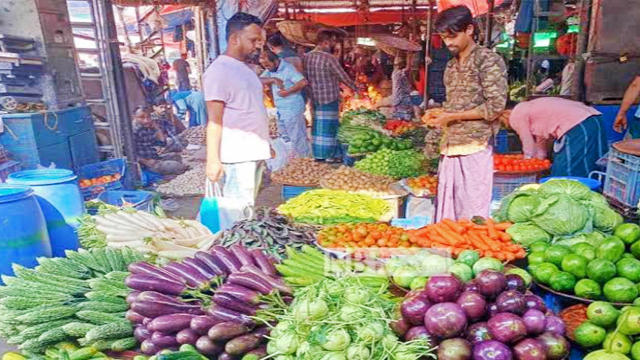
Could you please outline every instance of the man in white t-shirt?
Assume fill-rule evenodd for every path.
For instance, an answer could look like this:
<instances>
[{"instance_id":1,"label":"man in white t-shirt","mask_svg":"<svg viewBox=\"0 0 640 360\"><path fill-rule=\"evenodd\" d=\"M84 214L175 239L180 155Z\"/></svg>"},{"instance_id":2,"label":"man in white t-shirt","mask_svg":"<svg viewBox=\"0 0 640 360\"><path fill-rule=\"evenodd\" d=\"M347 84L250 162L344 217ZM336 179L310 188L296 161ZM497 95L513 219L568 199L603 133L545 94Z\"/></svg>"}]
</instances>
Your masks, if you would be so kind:
<instances>
[{"instance_id":1,"label":"man in white t-shirt","mask_svg":"<svg viewBox=\"0 0 640 360\"><path fill-rule=\"evenodd\" d=\"M262 175L262 161L270 158L268 119L267 113L263 100L263 86L257 74L247 66L244 61L259 51L263 43L260 18L244 13L238 13L229 19L226 28L228 46L224 54L219 56L207 69L204 75L203 84L208 116L207 131L207 158L206 169L207 177L213 182L220 182L225 197L235 198L249 205L254 204Z\"/></svg>"}]
</instances>

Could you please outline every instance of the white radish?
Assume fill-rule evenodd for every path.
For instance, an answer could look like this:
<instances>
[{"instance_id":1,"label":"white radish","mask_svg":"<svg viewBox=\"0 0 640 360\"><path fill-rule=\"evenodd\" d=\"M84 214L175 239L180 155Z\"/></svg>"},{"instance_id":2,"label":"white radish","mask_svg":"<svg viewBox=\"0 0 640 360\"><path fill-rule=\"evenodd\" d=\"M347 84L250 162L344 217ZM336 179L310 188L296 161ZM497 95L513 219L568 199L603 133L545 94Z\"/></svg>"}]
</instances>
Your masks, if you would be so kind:
<instances>
[{"instance_id":1,"label":"white radish","mask_svg":"<svg viewBox=\"0 0 640 360\"><path fill-rule=\"evenodd\" d=\"M146 228L135 222L130 215L124 212L117 213L104 215L109 220L119 224L120 226L128 228L135 228L139 229L143 228L146 229ZM151 230L150 228L146 230Z\"/></svg>"},{"instance_id":2,"label":"white radish","mask_svg":"<svg viewBox=\"0 0 640 360\"><path fill-rule=\"evenodd\" d=\"M129 231L131 230L112 228L108 228L98 225L95 229L106 234L110 234L120 236L124 236L137 235L141 237L151 236L155 234L154 233L150 231L146 230L139 230L135 232Z\"/></svg>"},{"instance_id":3,"label":"white radish","mask_svg":"<svg viewBox=\"0 0 640 360\"><path fill-rule=\"evenodd\" d=\"M137 249L138 247L146 245L145 244L145 243L139 240L135 240L137 241L130 241L112 242L108 242L107 246L115 248L129 247Z\"/></svg>"},{"instance_id":4,"label":"white radish","mask_svg":"<svg viewBox=\"0 0 640 360\"><path fill-rule=\"evenodd\" d=\"M184 223L191 226L195 229L202 235L208 234L212 234L212 232L205 226L201 223L195 220L183 220Z\"/></svg>"},{"instance_id":5,"label":"white radish","mask_svg":"<svg viewBox=\"0 0 640 360\"><path fill-rule=\"evenodd\" d=\"M216 241L217 239L218 238L214 236L210 236L210 237L202 241L196 245L196 248L201 250L205 250L205 251L210 249Z\"/></svg>"},{"instance_id":6,"label":"white radish","mask_svg":"<svg viewBox=\"0 0 640 360\"><path fill-rule=\"evenodd\" d=\"M187 234L189 238L195 238L203 235L200 235L196 229L191 226L187 224L183 223L184 225L183 229Z\"/></svg>"},{"instance_id":7,"label":"white radish","mask_svg":"<svg viewBox=\"0 0 640 360\"><path fill-rule=\"evenodd\" d=\"M173 260L179 260L183 259L187 257L192 257L196 254L196 250L173 251L170 250L166 250L164 251L160 251L156 254L161 257Z\"/></svg>"},{"instance_id":8,"label":"white radish","mask_svg":"<svg viewBox=\"0 0 640 360\"><path fill-rule=\"evenodd\" d=\"M105 218L96 218L97 225L103 228L112 229L124 230L132 232L137 232L145 229L139 227L135 227L131 225L123 225L119 222L115 222Z\"/></svg>"},{"instance_id":9,"label":"white radish","mask_svg":"<svg viewBox=\"0 0 640 360\"><path fill-rule=\"evenodd\" d=\"M137 241L141 241L145 238L144 236L140 236L135 234L126 236L123 235L107 234L106 239L109 242L120 242Z\"/></svg>"},{"instance_id":10,"label":"white radish","mask_svg":"<svg viewBox=\"0 0 640 360\"><path fill-rule=\"evenodd\" d=\"M157 226L157 224L156 224L143 215L144 212L138 212L134 213L128 214L134 221L142 227L156 231L159 230L163 230L162 228Z\"/></svg>"},{"instance_id":11,"label":"white radish","mask_svg":"<svg viewBox=\"0 0 640 360\"><path fill-rule=\"evenodd\" d=\"M109 220L104 216L98 215L92 217L98 226L99 225L107 227L115 226L117 225L116 223Z\"/></svg>"},{"instance_id":12,"label":"white radish","mask_svg":"<svg viewBox=\"0 0 640 360\"><path fill-rule=\"evenodd\" d=\"M152 243L154 246L160 250L172 250L179 251L194 250L190 248L176 244L168 241L156 239L154 239Z\"/></svg>"},{"instance_id":13,"label":"white radish","mask_svg":"<svg viewBox=\"0 0 640 360\"><path fill-rule=\"evenodd\" d=\"M162 229L165 230L166 228L165 226L159 218L153 215L143 211L138 211L137 214L138 216L151 223L157 227L158 229Z\"/></svg>"}]
</instances>

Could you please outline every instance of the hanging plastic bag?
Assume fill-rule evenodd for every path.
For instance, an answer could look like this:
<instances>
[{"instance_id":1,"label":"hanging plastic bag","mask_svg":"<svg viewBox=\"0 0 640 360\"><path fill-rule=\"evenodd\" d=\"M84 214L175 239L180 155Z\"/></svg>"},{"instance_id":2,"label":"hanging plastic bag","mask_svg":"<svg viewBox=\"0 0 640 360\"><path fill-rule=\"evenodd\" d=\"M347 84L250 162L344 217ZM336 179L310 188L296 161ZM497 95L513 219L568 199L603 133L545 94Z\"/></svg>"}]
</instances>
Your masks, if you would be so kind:
<instances>
[{"instance_id":1,"label":"hanging plastic bag","mask_svg":"<svg viewBox=\"0 0 640 360\"><path fill-rule=\"evenodd\" d=\"M232 228L235 222L251 217L251 208L244 204L233 198L224 197L218 183L212 183L208 178L206 181L205 195L201 203L199 216L201 223L214 233Z\"/></svg>"},{"instance_id":2,"label":"hanging plastic bag","mask_svg":"<svg viewBox=\"0 0 640 360\"><path fill-rule=\"evenodd\" d=\"M279 137L269 142L272 148L276 154L275 158L266 160L266 164L269 169L273 172L277 171L286 166L288 162L292 157L292 146L291 142L284 141L281 137Z\"/></svg>"}]
</instances>

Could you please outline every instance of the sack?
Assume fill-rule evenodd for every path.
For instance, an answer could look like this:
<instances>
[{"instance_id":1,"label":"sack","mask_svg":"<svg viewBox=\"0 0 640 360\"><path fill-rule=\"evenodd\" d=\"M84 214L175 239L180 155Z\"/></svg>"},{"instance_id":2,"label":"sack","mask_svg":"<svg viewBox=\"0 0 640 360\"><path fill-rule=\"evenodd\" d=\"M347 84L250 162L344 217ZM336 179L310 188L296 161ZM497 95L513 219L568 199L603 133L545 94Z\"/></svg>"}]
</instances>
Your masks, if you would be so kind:
<instances>
[{"instance_id":1,"label":"sack","mask_svg":"<svg viewBox=\"0 0 640 360\"><path fill-rule=\"evenodd\" d=\"M201 223L214 233L232 228L235 222L251 217L251 208L235 199L229 198L223 196L220 187L218 183L212 184L208 178L206 182L205 196L202 200L200 208L200 219Z\"/></svg>"}]
</instances>

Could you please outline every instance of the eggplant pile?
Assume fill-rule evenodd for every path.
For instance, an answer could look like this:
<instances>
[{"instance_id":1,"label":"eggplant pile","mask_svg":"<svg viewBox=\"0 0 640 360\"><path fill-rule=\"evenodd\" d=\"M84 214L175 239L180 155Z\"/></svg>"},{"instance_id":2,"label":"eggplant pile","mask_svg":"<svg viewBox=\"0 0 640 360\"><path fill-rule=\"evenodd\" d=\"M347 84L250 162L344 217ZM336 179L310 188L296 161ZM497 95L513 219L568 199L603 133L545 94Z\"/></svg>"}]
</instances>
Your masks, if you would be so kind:
<instances>
[{"instance_id":1,"label":"eggplant pile","mask_svg":"<svg viewBox=\"0 0 640 360\"><path fill-rule=\"evenodd\" d=\"M134 336L142 343L141 350L145 355L153 355L164 349L175 349L184 344L194 345L201 354L223 360L241 359L245 354L262 353L270 328L263 323L257 324L253 317L267 311L284 308L283 298L289 298L293 291L278 277L272 260L258 249L249 250L237 244L228 249L215 245L210 252L198 251L193 258L187 258L180 262L171 262L161 268L142 261L129 266L130 275L124 283L133 290L127 298L130 308L125 317L135 324Z\"/></svg>"},{"instance_id":2,"label":"eggplant pile","mask_svg":"<svg viewBox=\"0 0 640 360\"><path fill-rule=\"evenodd\" d=\"M526 282L520 275L508 274L492 270L484 270L478 274L473 281L463 284L456 276L449 274L441 274L430 277L424 289L414 291L408 294L400 308L401 317L391 325L395 332L406 340L425 337L438 346L437 356L439 360L561 360L569 355L569 343L565 337L565 323L548 311L542 299L528 292Z\"/></svg>"}]
</instances>

